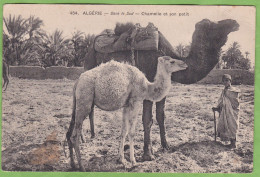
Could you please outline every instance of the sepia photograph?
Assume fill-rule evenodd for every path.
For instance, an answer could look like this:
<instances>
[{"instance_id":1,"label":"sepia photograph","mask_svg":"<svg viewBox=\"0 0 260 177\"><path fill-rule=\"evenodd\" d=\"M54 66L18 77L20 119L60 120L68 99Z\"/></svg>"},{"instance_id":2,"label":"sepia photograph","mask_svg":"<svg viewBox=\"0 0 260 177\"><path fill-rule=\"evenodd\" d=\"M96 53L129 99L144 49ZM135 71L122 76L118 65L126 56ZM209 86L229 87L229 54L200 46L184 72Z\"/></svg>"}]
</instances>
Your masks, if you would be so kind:
<instances>
[{"instance_id":1,"label":"sepia photograph","mask_svg":"<svg viewBox=\"0 0 260 177\"><path fill-rule=\"evenodd\" d=\"M3 8L2 55L2 105L1 170L9 172L114 172L139 173L253 173L254 133L255 40L256 26L256 6L156 5L60 4L5 4Z\"/></svg>"}]
</instances>

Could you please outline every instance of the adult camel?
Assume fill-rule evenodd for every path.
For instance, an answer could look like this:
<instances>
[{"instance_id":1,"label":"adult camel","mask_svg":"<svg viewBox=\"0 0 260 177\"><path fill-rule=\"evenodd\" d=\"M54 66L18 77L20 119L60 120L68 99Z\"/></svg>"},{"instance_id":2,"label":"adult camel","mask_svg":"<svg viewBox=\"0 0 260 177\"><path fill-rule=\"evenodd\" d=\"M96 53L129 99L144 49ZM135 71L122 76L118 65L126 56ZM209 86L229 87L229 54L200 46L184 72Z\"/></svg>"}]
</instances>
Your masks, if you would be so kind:
<instances>
[{"instance_id":1,"label":"adult camel","mask_svg":"<svg viewBox=\"0 0 260 177\"><path fill-rule=\"evenodd\" d=\"M184 58L182 58L175 54L173 47L163 35L163 34L159 32L159 42L158 51L134 51L135 66L139 68L145 75L150 82L153 82L156 72L158 60L158 57L165 55L184 61L189 67L185 70L179 71L172 74L171 79L176 82L184 84L189 84L196 83L207 75L219 61L220 51L221 47L226 43L229 33L239 30L239 25L235 20L229 19L216 22L212 22L208 19L204 19L195 25L195 30L193 34L190 52L188 56ZM89 51L85 59L84 69L87 70L91 69L103 62L107 62L113 59L117 61L131 61L132 57L132 51L125 51L110 53L105 53L107 54L96 52L93 45ZM143 104L143 113L142 117L144 132L144 148L143 160L153 160L153 155L150 136L151 127L153 123L152 114L152 108L153 102L144 99ZM165 115L164 110L166 97L162 99L162 100L156 103L156 119L159 125L160 131L161 144L163 148L169 148L166 138L165 126L164 125ZM91 112L89 121L93 121L94 112ZM92 122L92 135L94 135L94 127Z\"/></svg>"}]
</instances>

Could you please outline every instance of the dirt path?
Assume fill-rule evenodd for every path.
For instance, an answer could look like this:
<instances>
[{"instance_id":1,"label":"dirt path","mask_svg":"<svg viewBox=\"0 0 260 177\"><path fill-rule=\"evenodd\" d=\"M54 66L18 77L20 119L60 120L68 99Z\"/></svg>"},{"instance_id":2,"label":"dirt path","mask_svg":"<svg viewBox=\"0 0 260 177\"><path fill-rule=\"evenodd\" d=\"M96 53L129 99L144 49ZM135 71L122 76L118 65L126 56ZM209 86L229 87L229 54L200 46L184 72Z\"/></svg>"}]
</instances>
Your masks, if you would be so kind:
<instances>
[{"instance_id":1,"label":"dirt path","mask_svg":"<svg viewBox=\"0 0 260 177\"><path fill-rule=\"evenodd\" d=\"M168 97L165 110L167 119L165 123L166 127L168 142L171 147L169 151L164 151L160 145L159 129L155 117L151 135L155 160L147 162L142 162L143 144L143 130L140 112L136 129L135 148L136 157L138 164L135 168L125 168L117 162L120 130L121 124L121 110L114 112L106 112L95 108L95 119L96 137L90 140L89 121L85 121L83 127L84 131L83 133L87 142L80 145L84 165L90 171L131 172L176 172L195 173L199 172L220 173L226 173L231 172L240 173L247 173L252 172L253 164L253 136L254 114L254 86L238 86L242 91L241 97L240 126L238 137L238 148L232 151L222 144L225 142L214 142L213 117L211 107L215 106L218 98L221 92L222 86L218 85L188 85L174 84ZM72 89L75 81L67 80L25 80L12 78L7 91L3 93L2 110L2 169L9 171L71 171L68 158L63 154L63 143L69 124L71 116L72 100ZM126 151L126 158L129 158L129 150ZM66 151L68 155L68 150L66 145Z\"/></svg>"}]
</instances>

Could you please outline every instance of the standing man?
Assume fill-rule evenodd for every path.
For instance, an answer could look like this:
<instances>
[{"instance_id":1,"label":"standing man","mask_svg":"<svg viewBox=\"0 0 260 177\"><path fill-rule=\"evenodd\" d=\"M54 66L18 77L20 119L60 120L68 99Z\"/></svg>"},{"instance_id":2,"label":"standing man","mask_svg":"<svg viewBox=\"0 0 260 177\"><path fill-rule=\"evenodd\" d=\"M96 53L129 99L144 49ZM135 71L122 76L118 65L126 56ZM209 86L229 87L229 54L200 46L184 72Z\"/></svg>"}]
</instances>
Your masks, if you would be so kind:
<instances>
[{"instance_id":1,"label":"standing man","mask_svg":"<svg viewBox=\"0 0 260 177\"><path fill-rule=\"evenodd\" d=\"M219 117L217 125L217 136L221 138L222 141L227 141L227 140L231 142L230 145L231 148L236 148L236 136L239 124L239 96L240 90L235 88L231 86L231 82L232 80L230 75L226 74L224 74L222 78L222 83L223 81L224 88L218 101L218 103L217 107L212 107L213 111L218 111L219 113Z\"/></svg>"}]
</instances>

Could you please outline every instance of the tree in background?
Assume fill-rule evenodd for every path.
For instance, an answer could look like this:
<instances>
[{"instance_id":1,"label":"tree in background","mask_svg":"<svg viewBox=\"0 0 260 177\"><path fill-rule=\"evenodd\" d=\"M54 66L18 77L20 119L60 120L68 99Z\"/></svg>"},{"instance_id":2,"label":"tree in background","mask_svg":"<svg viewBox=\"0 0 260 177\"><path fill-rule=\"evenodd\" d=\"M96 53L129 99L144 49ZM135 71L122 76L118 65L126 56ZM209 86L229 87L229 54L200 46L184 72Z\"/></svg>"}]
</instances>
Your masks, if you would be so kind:
<instances>
[{"instance_id":1,"label":"tree in background","mask_svg":"<svg viewBox=\"0 0 260 177\"><path fill-rule=\"evenodd\" d=\"M180 57L182 58L183 57L187 57L190 51L190 45L184 45L181 43L175 47L176 54Z\"/></svg>"},{"instance_id":2,"label":"tree in background","mask_svg":"<svg viewBox=\"0 0 260 177\"><path fill-rule=\"evenodd\" d=\"M9 64L16 65L26 65L26 64L35 62L37 64L40 62L37 60L35 47L41 40L45 32L41 30L41 26L43 25L43 21L40 19L33 16L31 16L27 19L22 18L22 15L16 16L9 15L9 18L4 18L4 24L6 28L6 31L4 31L4 41L3 50L4 56L8 62Z\"/></svg>"},{"instance_id":3,"label":"tree in background","mask_svg":"<svg viewBox=\"0 0 260 177\"><path fill-rule=\"evenodd\" d=\"M250 60L248 58L249 53L250 52L246 53L246 58L243 56L241 51L240 50L240 46L238 42L233 42L226 52L223 54L222 59L224 63L224 69L242 69L249 70L251 66Z\"/></svg>"},{"instance_id":4,"label":"tree in background","mask_svg":"<svg viewBox=\"0 0 260 177\"><path fill-rule=\"evenodd\" d=\"M77 31L72 34L71 43L72 47L72 51L73 59L69 65L70 66L81 66L81 62L80 59L85 56L84 48L83 44L84 38L84 33L79 31Z\"/></svg>"},{"instance_id":5,"label":"tree in background","mask_svg":"<svg viewBox=\"0 0 260 177\"><path fill-rule=\"evenodd\" d=\"M72 58L72 52L71 48L69 44L70 40L63 37L63 32L57 29L50 35L45 35L42 42L38 46L38 50L39 58L41 59L43 67L47 67L60 65L67 66L67 65Z\"/></svg>"},{"instance_id":6,"label":"tree in background","mask_svg":"<svg viewBox=\"0 0 260 177\"><path fill-rule=\"evenodd\" d=\"M221 49L220 48L219 54L220 58L219 56L219 61L216 66L216 69L222 69L223 68L225 64L223 60L223 56L222 58L224 51Z\"/></svg>"},{"instance_id":7,"label":"tree in background","mask_svg":"<svg viewBox=\"0 0 260 177\"><path fill-rule=\"evenodd\" d=\"M73 59L69 64L69 66L83 66L84 59L87 53L88 53L88 49L94 41L95 37L95 35L89 35L91 34L85 35L83 32L77 31L72 34L71 43L70 43L72 51Z\"/></svg>"},{"instance_id":8,"label":"tree in background","mask_svg":"<svg viewBox=\"0 0 260 177\"><path fill-rule=\"evenodd\" d=\"M44 24L42 20L37 17L33 16L30 16L28 19L27 27L28 39L25 41L24 54L22 58L23 58L23 64L28 65L41 65L42 62L41 61L38 54L38 45L41 45L42 41L43 43L43 39L46 35L46 32L41 29L41 28Z\"/></svg>"},{"instance_id":9,"label":"tree in background","mask_svg":"<svg viewBox=\"0 0 260 177\"><path fill-rule=\"evenodd\" d=\"M45 33L41 28L44 24L42 20L37 17L33 16L30 16L28 20L27 26L27 30L29 37L29 39L36 39L34 40L39 41L41 37L42 37L46 34Z\"/></svg>"},{"instance_id":10,"label":"tree in background","mask_svg":"<svg viewBox=\"0 0 260 177\"><path fill-rule=\"evenodd\" d=\"M42 30L43 22L39 17L31 16L26 19L21 16L10 15L3 19L5 27L3 31L3 55L8 64L15 65L34 65L46 67L59 65L68 66L83 66L84 59L87 53L89 48L94 41L96 35L85 35L85 33L78 31L72 34L71 39L64 39L62 31L57 30L53 33L49 35L44 31Z\"/></svg>"},{"instance_id":11,"label":"tree in background","mask_svg":"<svg viewBox=\"0 0 260 177\"><path fill-rule=\"evenodd\" d=\"M8 64L12 64L15 63L16 59L16 56L12 46L11 40L9 36L3 31L3 58L5 58L5 59Z\"/></svg>"},{"instance_id":12,"label":"tree in background","mask_svg":"<svg viewBox=\"0 0 260 177\"><path fill-rule=\"evenodd\" d=\"M4 24L6 28L7 31L4 32L4 47L8 47L8 49L4 48L4 57L5 57L8 64L14 64L14 62L16 62L20 63L21 58L20 57L21 51L20 53L19 47L24 39L24 35L25 36L27 31L26 26L27 20L22 18L22 17L20 14L18 17L10 15L9 16L8 18L3 18ZM15 59L13 58L9 58L11 57L15 57Z\"/></svg>"},{"instance_id":13,"label":"tree in background","mask_svg":"<svg viewBox=\"0 0 260 177\"><path fill-rule=\"evenodd\" d=\"M89 50L93 44L95 40L96 37L93 33L92 35L88 34L89 35L85 35L85 37L82 46L83 44L84 50L84 54L82 55L81 62L81 66L83 66L85 60L84 59L87 54L89 51Z\"/></svg>"}]
</instances>

